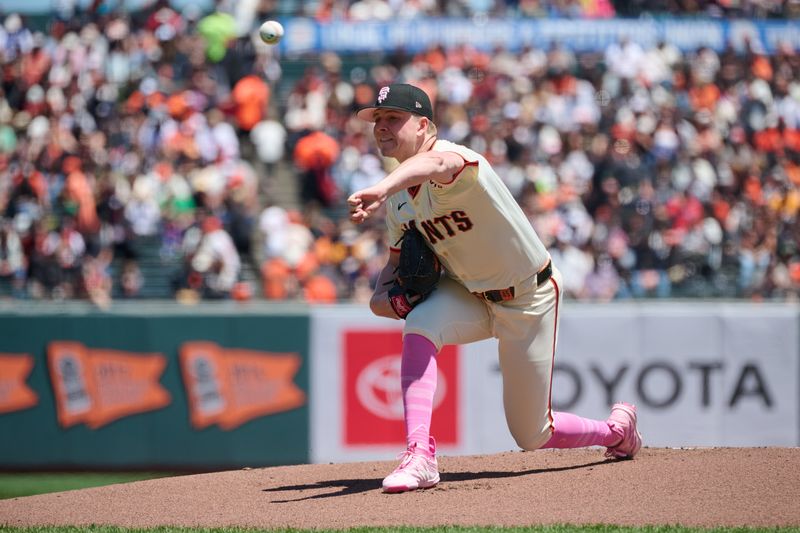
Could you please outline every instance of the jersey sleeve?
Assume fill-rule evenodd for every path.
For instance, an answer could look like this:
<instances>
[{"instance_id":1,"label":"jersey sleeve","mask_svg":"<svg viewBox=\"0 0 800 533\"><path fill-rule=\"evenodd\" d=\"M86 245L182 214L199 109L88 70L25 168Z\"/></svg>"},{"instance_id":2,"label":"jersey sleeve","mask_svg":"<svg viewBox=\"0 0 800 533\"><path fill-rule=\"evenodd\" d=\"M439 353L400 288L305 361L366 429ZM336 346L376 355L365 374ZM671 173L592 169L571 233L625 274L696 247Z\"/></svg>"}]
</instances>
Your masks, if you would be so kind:
<instances>
[{"instance_id":1,"label":"jersey sleeve","mask_svg":"<svg viewBox=\"0 0 800 533\"><path fill-rule=\"evenodd\" d=\"M455 184L458 180L470 182L474 182L477 176L479 163L477 160L473 161L465 159L463 154L456 152L463 159L463 166L452 176L450 181L445 183L440 184L446 187Z\"/></svg>"},{"instance_id":2,"label":"jersey sleeve","mask_svg":"<svg viewBox=\"0 0 800 533\"><path fill-rule=\"evenodd\" d=\"M478 154L463 146L453 143L445 141L437 141L434 149L441 152L452 152L458 154L461 158L463 162L461 167L451 178L449 182L431 182L432 190L433 194L439 196L452 195L456 195L468 189L478 181L478 174L480 161Z\"/></svg>"}]
</instances>

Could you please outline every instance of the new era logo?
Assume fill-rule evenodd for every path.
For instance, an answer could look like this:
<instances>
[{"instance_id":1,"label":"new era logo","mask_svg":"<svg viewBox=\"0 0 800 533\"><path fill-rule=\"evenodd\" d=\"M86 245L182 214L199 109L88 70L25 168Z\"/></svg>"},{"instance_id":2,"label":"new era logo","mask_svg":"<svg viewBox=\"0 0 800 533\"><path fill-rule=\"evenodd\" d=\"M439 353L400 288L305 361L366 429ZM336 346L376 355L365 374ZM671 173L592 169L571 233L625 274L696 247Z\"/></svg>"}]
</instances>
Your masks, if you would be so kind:
<instances>
[{"instance_id":1,"label":"new era logo","mask_svg":"<svg viewBox=\"0 0 800 533\"><path fill-rule=\"evenodd\" d=\"M423 106L417 101L415 101L415 107L419 109L421 109Z\"/></svg>"}]
</instances>

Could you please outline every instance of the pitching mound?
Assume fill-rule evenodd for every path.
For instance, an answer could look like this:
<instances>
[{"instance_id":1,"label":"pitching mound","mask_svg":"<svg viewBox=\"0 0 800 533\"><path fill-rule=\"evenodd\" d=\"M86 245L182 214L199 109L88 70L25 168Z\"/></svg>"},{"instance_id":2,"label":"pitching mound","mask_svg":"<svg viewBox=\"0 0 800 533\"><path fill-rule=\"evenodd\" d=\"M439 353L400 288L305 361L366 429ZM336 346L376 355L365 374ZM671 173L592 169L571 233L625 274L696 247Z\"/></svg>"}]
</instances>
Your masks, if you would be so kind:
<instances>
[{"instance_id":1,"label":"pitching mound","mask_svg":"<svg viewBox=\"0 0 800 533\"><path fill-rule=\"evenodd\" d=\"M102 524L135 527L164 525L323 528L404 525L490 525L509 526L562 523L583 524L721 526L800 526L800 507L796 502L800 489L800 448L644 449L634 461L606 461L599 450L512 452L494 455L440 458L441 483L433 489L389 496L380 491L381 480L396 465L393 461L263 468L167 478L0 501L0 523L13 526Z\"/></svg>"}]
</instances>

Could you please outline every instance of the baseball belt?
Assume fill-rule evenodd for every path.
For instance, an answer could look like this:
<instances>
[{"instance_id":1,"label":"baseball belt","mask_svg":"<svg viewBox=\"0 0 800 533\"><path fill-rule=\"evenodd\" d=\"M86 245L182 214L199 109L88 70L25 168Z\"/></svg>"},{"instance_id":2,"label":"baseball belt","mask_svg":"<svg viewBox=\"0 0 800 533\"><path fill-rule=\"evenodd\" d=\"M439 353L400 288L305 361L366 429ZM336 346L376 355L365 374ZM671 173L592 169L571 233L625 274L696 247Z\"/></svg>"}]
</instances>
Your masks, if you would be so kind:
<instances>
[{"instance_id":1,"label":"baseball belt","mask_svg":"<svg viewBox=\"0 0 800 533\"><path fill-rule=\"evenodd\" d=\"M482 292L475 292L472 294L489 302L498 303L511 300L515 297L515 289L513 285L504 289L490 290ZM548 260L547 264L536 275L537 288L538 287L545 283L552 276L552 261Z\"/></svg>"}]
</instances>

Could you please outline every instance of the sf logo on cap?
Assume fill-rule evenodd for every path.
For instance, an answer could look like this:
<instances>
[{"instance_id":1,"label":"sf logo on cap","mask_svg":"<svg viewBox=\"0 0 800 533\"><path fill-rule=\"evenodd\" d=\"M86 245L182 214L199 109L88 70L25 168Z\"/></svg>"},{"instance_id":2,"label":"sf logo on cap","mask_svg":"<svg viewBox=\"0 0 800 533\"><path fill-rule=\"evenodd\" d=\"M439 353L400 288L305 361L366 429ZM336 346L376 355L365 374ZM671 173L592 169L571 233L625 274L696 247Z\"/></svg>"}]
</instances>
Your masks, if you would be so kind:
<instances>
[{"instance_id":1,"label":"sf logo on cap","mask_svg":"<svg viewBox=\"0 0 800 533\"><path fill-rule=\"evenodd\" d=\"M378 96L377 103L380 104L387 98L390 90L389 86L385 86L380 89Z\"/></svg>"}]
</instances>

